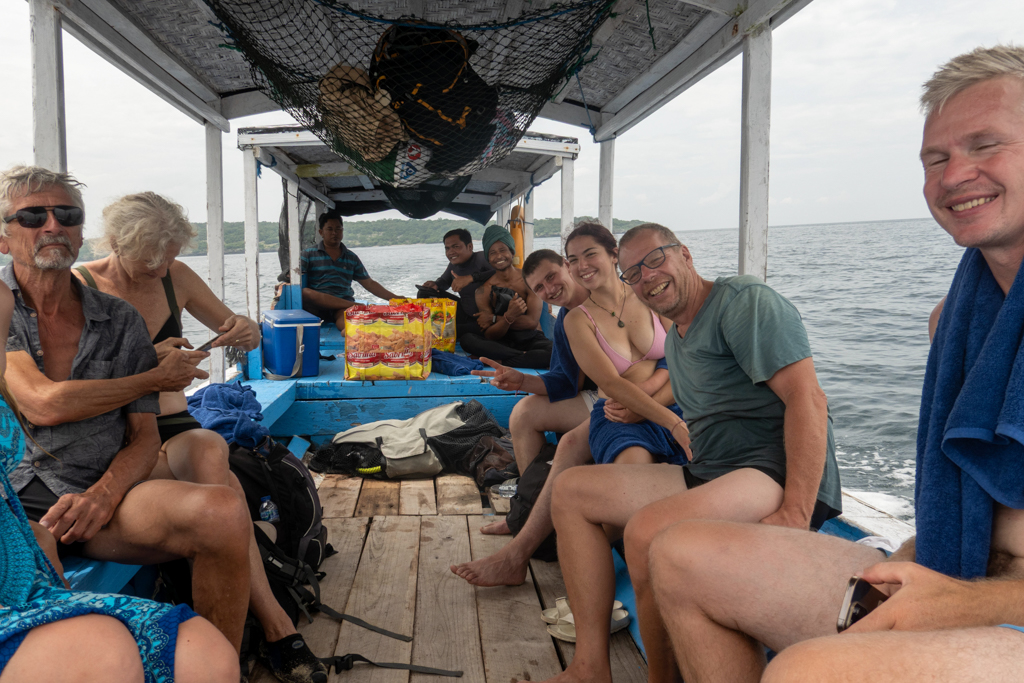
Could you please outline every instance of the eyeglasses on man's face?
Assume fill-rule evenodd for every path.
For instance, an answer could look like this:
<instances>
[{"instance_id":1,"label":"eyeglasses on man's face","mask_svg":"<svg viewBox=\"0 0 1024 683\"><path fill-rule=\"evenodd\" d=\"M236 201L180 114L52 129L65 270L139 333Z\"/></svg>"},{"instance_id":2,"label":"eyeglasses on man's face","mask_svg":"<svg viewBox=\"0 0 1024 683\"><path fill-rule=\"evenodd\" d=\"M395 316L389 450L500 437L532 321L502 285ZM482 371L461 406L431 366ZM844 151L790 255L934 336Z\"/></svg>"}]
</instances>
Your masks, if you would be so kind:
<instances>
[{"instance_id":1,"label":"eyeglasses on man's face","mask_svg":"<svg viewBox=\"0 0 1024 683\"><path fill-rule=\"evenodd\" d=\"M76 206L60 205L51 207L41 206L23 208L10 215L3 218L4 223L18 222L23 228L34 229L43 227L48 221L48 213L52 213L55 219L63 227L74 227L82 225L84 221L84 212L82 208Z\"/></svg>"},{"instance_id":2,"label":"eyeglasses on man's face","mask_svg":"<svg viewBox=\"0 0 1024 683\"><path fill-rule=\"evenodd\" d=\"M626 284L631 286L637 284L640 280L642 276L641 265L650 269L657 268L663 264L666 258L665 250L671 248L680 247L680 244L672 244L659 247L650 252L638 263L624 270L620 276L620 280Z\"/></svg>"}]
</instances>

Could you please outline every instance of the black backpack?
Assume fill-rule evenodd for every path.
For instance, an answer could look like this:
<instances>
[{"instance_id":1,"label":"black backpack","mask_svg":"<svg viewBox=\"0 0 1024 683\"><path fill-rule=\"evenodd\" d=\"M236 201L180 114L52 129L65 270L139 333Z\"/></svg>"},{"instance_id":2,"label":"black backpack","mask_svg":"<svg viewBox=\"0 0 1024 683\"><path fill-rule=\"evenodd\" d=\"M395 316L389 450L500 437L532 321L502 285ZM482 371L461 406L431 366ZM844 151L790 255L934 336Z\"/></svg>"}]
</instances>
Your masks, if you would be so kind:
<instances>
[{"instance_id":1,"label":"black backpack","mask_svg":"<svg viewBox=\"0 0 1024 683\"><path fill-rule=\"evenodd\" d=\"M538 455L520 476L516 494L509 500L510 508L506 516L506 523L513 535L517 535L524 526L549 475L551 468L550 461L554 457L555 446L546 442ZM556 533L552 532L541 544L533 554L533 558L545 561L557 561Z\"/></svg>"},{"instance_id":2,"label":"black backpack","mask_svg":"<svg viewBox=\"0 0 1024 683\"><path fill-rule=\"evenodd\" d=\"M322 524L322 509L314 481L305 465L282 444L269 439L253 451L233 443L230 448L229 465L244 490L251 518L259 522L261 499L268 495L278 508L281 521L273 523L278 532L276 543L288 556L302 561L317 570L328 554L327 530Z\"/></svg>"},{"instance_id":3,"label":"black backpack","mask_svg":"<svg viewBox=\"0 0 1024 683\"><path fill-rule=\"evenodd\" d=\"M371 85L376 89L386 91L391 98L391 105L410 135L431 151L425 168L432 173L453 173L478 157L491 141L496 127L492 122L498 106L498 92L474 72L468 61L479 45L452 30L395 24L382 34L374 51L370 74Z\"/></svg>"}]
</instances>

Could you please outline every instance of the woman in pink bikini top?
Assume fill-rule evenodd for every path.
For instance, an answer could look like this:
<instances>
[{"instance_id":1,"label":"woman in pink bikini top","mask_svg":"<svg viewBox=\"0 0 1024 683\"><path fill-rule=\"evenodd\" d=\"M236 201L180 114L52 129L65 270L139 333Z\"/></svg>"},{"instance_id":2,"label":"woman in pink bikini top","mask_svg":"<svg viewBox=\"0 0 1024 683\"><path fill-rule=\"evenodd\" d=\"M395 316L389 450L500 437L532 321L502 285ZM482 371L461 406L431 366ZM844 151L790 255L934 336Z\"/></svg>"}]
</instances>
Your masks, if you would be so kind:
<instances>
[{"instance_id":1,"label":"woman in pink bikini top","mask_svg":"<svg viewBox=\"0 0 1024 683\"><path fill-rule=\"evenodd\" d=\"M619 280L617 270L617 245L611 233L598 223L583 223L570 234L565 247L569 268L574 280L590 291L590 299L566 315L565 328L573 353L583 372L598 385L601 398L610 399L599 407L607 421L622 422L640 417L675 433L668 440L675 438L684 447L688 446L688 435L684 427L677 427L682 421L677 409L671 409L666 405L674 406L666 368L657 369L657 361L664 357L667 322L641 303L632 290ZM630 449L628 462L654 462L659 454ZM612 453L603 458L594 453L596 462L621 462L620 453Z\"/></svg>"}]
</instances>

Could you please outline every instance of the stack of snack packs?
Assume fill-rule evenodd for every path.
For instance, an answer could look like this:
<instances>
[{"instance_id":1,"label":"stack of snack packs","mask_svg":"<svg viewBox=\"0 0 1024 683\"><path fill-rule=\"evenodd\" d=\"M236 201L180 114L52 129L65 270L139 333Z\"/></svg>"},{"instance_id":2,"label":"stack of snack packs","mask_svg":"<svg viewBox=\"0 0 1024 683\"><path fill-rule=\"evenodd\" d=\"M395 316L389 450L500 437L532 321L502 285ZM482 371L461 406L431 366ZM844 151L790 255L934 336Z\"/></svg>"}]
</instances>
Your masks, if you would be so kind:
<instances>
[{"instance_id":1,"label":"stack of snack packs","mask_svg":"<svg viewBox=\"0 0 1024 683\"><path fill-rule=\"evenodd\" d=\"M455 322L457 301L446 298L423 298L419 299L398 298L389 300L391 305L414 304L422 306L429 310L432 336L432 348L441 351L454 352L456 343L456 329Z\"/></svg>"},{"instance_id":2,"label":"stack of snack packs","mask_svg":"<svg viewBox=\"0 0 1024 683\"><path fill-rule=\"evenodd\" d=\"M393 306L375 305L356 305L346 310L345 315L345 380L369 380L424 379L429 376L431 367L431 335L428 309L411 303Z\"/></svg>"}]
</instances>

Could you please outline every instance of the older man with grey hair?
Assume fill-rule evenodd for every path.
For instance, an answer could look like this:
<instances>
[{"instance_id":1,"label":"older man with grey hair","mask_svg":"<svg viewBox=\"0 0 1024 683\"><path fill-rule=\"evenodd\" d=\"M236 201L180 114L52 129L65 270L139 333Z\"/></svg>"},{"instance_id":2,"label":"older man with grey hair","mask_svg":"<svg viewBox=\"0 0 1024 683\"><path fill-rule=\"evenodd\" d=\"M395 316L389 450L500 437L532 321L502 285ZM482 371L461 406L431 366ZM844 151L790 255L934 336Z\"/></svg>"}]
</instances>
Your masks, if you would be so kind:
<instances>
[{"instance_id":1,"label":"older man with grey hair","mask_svg":"<svg viewBox=\"0 0 1024 683\"><path fill-rule=\"evenodd\" d=\"M159 364L143 318L129 303L81 285L69 271L83 242L84 209L78 183L72 176L36 167L15 167L0 175L0 251L14 260L0 271L0 277L14 293L15 306L6 348L8 384L22 411L30 437L24 458L9 478L31 519L36 520L58 540L58 553L126 563L147 564L178 558L191 558L194 569L193 594L196 610L219 628L238 650L249 600L248 512L233 490L226 486L204 486L172 480L148 480L160 447L156 421L158 391L181 391L196 377L206 375L195 368L197 358L184 351L170 354Z\"/></svg>"},{"instance_id":2,"label":"older man with grey hair","mask_svg":"<svg viewBox=\"0 0 1024 683\"><path fill-rule=\"evenodd\" d=\"M649 552L653 588L683 676L688 683L724 682L981 681L1019 680L1024 649L1024 440L1018 401L1024 390L1013 368L1024 365L1024 271L1024 49L1003 46L960 55L941 68L926 85L921 105L926 116L921 157L925 171L924 194L934 219L966 250L950 290L931 315L932 345L926 372L919 431L916 499L917 535L887 559L881 551L833 537L774 526L685 521L656 536ZM889 598L837 637L837 624L850 578L858 575ZM763 644L780 653L766 671Z\"/></svg>"}]
</instances>

